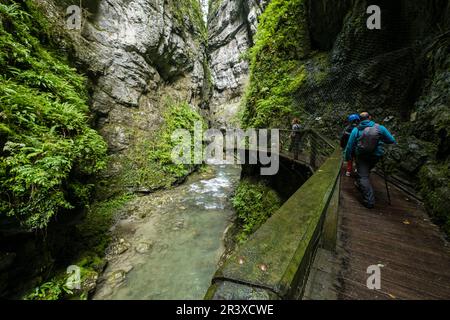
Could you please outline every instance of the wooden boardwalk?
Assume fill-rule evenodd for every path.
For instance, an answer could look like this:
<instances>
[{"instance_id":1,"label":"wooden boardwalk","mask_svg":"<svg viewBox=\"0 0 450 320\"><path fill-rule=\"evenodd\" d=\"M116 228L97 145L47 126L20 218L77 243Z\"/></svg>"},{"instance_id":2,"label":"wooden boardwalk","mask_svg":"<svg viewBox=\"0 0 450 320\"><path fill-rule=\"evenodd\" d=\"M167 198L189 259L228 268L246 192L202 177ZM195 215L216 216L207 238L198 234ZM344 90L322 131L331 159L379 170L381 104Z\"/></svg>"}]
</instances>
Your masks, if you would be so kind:
<instances>
[{"instance_id":1,"label":"wooden boardwalk","mask_svg":"<svg viewBox=\"0 0 450 320\"><path fill-rule=\"evenodd\" d=\"M343 177L341 184L340 206L337 250L333 253L320 248L313 265L305 294L305 299L322 300L326 299L389 300L397 299L406 300L450 299L450 247L439 228L432 223L421 204L396 187L391 186L392 206L388 204L385 185L382 178L374 174L371 178L376 192L377 203L375 209L369 210L362 206L360 193L354 187L352 178ZM370 265L381 265L381 290L369 290L366 285L368 277L367 270Z\"/></svg>"}]
</instances>

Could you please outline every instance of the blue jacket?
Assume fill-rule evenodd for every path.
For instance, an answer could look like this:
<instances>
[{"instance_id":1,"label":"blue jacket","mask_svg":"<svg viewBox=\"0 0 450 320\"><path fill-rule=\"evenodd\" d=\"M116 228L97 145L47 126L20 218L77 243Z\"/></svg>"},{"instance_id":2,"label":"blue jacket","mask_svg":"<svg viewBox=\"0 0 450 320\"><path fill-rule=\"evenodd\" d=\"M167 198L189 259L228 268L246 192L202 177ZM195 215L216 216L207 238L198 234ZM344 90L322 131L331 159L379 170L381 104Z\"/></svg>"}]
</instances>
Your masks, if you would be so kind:
<instances>
[{"instance_id":1,"label":"blue jacket","mask_svg":"<svg viewBox=\"0 0 450 320\"><path fill-rule=\"evenodd\" d=\"M345 151L345 160L350 161L355 151L357 144L357 140L359 135L359 131L363 131L366 128L375 126L375 122L367 120L360 123L359 127L358 127L353 130L348 142L347 147ZM384 144L395 144L396 142L395 138L392 135L384 126L379 125L380 132L381 136L378 146L374 154L375 156L380 157L384 156L385 151L383 147Z\"/></svg>"}]
</instances>

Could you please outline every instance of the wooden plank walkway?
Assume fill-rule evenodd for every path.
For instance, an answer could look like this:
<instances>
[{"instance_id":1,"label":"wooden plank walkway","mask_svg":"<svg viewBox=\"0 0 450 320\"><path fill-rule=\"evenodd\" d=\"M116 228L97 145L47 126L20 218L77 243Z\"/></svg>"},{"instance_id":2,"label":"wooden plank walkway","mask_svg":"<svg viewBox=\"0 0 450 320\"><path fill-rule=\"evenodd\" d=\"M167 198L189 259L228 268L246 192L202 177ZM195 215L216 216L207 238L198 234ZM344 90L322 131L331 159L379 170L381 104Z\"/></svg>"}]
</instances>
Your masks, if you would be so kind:
<instances>
[{"instance_id":1,"label":"wooden plank walkway","mask_svg":"<svg viewBox=\"0 0 450 320\"><path fill-rule=\"evenodd\" d=\"M388 204L383 178L373 174L371 179L376 191L377 203L375 209L369 210L362 206L360 194L356 190L353 184L354 179L342 177L340 204L340 217L337 250L333 253L320 249L313 265L305 294L305 299L322 300L330 299L385 300L399 299L404 300L423 300L450 299L450 247L439 228L431 222L421 203L414 200L398 188L391 186L392 206ZM369 290L366 285L368 277L367 268L372 265L383 265L381 276L381 290Z\"/></svg>"}]
</instances>

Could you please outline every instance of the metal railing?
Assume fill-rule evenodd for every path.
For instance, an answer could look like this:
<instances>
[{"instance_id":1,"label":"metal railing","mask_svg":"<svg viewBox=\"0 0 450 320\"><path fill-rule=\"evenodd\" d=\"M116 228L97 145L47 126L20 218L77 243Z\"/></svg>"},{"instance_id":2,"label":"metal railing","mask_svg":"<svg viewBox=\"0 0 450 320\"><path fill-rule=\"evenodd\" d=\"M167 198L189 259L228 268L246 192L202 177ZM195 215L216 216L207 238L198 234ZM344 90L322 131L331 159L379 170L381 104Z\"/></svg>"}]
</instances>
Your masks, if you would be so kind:
<instances>
[{"instance_id":1,"label":"metal railing","mask_svg":"<svg viewBox=\"0 0 450 320\"><path fill-rule=\"evenodd\" d=\"M279 153L295 160L303 162L311 166L311 168L315 171L322 166L327 159L331 156L338 146L333 143L312 129L301 130L297 132L290 130L280 130L280 148Z\"/></svg>"},{"instance_id":2,"label":"metal railing","mask_svg":"<svg viewBox=\"0 0 450 320\"><path fill-rule=\"evenodd\" d=\"M244 150L248 151L252 154L251 158L257 158L256 152L265 152L276 153L292 160L300 162L309 166L314 171L321 167L325 162L334 152L339 145L330 141L321 135L316 131L312 129L307 129L299 131L295 131L282 129L278 129L279 135L279 141L274 139L273 134L273 130L261 130L256 130L251 133L246 132L244 137L238 137L239 143L233 142L231 149L226 142L226 146L223 150L227 152L239 150L243 152ZM237 139L235 134L232 139Z\"/></svg>"}]
</instances>

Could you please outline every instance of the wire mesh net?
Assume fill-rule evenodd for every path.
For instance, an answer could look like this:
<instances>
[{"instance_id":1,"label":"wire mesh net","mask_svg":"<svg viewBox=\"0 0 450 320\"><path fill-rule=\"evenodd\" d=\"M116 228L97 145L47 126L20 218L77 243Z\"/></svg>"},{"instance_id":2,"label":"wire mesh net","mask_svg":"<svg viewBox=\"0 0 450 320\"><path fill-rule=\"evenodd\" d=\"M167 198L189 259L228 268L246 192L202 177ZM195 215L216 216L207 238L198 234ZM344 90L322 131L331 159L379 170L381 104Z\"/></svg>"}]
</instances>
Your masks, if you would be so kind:
<instances>
[{"instance_id":1,"label":"wire mesh net","mask_svg":"<svg viewBox=\"0 0 450 320\"><path fill-rule=\"evenodd\" d=\"M376 116L385 116L388 111L403 120L408 120L415 101L420 93L424 63L427 53L440 43L449 39L449 33L440 23L440 6L447 6L443 1L424 1L423 5L401 1L378 1L382 19L381 30L370 30L367 26L366 13L367 5L366 1L359 1L352 10L352 14L345 19L343 29L334 42L334 46L328 55L328 63L319 79L314 74L319 67L313 63L306 70L312 74L296 94L296 101L299 107L312 118L327 116L332 119L331 126L338 127L349 112L369 111Z\"/></svg>"}]
</instances>

